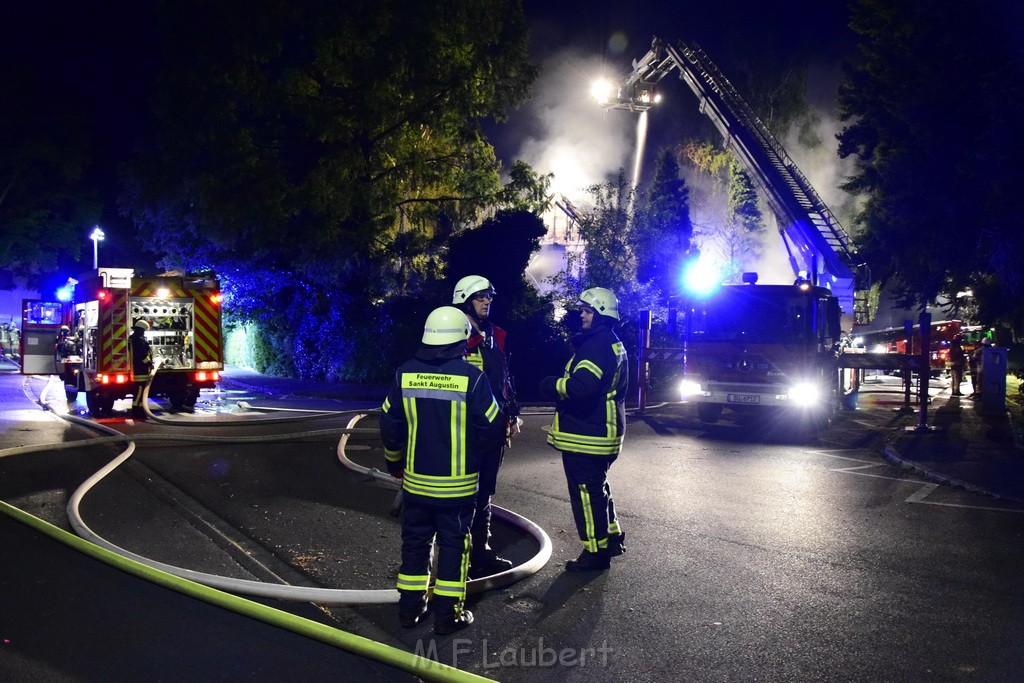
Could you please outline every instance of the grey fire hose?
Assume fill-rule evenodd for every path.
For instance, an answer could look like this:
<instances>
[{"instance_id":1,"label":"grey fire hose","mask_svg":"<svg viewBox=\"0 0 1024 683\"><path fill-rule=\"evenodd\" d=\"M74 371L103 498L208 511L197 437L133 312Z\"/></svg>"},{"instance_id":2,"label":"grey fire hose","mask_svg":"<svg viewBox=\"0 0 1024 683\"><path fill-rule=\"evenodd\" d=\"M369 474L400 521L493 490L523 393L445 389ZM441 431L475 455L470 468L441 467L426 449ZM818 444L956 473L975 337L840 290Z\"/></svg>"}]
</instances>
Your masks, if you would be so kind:
<instances>
[{"instance_id":1,"label":"grey fire hose","mask_svg":"<svg viewBox=\"0 0 1024 683\"><path fill-rule=\"evenodd\" d=\"M128 447L112 461L88 478L72 495L67 506L70 524L81 537L118 554L167 573L205 585L246 595L296 601L312 602L328 605L379 604L398 603L398 589L363 590L314 588L271 584L204 573L164 564L128 551L104 539L90 529L79 513L81 500L95 485L131 457L135 450L135 442L146 440L186 440L196 442L262 442L287 441L330 433L342 435L338 447L339 458L345 466L378 479L394 482L389 475L356 465L345 456L345 446L351 433L366 433L374 430L357 430L353 427L364 415L357 416L343 429L251 437L224 437L165 435L124 435L108 427L71 415L61 415L62 419L108 434L104 441L129 441ZM528 562L502 573L468 582L467 589L476 592L511 583L536 572L546 564L551 554L551 543L545 532L531 521L501 508L495 508L496 514L534 537L540 546L539 552ZM93 440L11 449L19 453L74 447L101 441ZM0 457L16 453L0 451ZM50 409L41 396L40 402ZM42 393L44 397L49 384Z\"/></svg>"}]
</instances>

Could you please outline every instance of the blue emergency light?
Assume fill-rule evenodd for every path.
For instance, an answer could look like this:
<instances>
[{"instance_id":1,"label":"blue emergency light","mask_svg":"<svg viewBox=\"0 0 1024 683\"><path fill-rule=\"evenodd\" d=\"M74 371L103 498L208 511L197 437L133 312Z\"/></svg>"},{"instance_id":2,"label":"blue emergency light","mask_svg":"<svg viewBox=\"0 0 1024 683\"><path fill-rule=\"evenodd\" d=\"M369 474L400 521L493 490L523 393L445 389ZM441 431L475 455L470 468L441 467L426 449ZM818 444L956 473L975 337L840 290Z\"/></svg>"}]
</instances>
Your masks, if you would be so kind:
<instances>
[{"instance_id":1,"label":"blue emergency light","mask_svg":"<svg viewBox=\"0 0 1024 683\"><path fill-rule=\"evenodd\" d=\"M74 296L75 287L79 282L73 278L68 278L67 283L56 290L56 296L59 301L64 302L71 301Z\"/></svg>"},{"instance_id":2,"label":"blue emergency light","mask_svg":"<svg viewBox=\"0 0 1024 683\"><path fill-rule=\"evenodd\" d=\"M684 266L682 277L683 286L686 291L694 296L703 297L709 296L721 286L721 274L717 265L704 258L700 258Z\"/></svg>"}]
</instances>

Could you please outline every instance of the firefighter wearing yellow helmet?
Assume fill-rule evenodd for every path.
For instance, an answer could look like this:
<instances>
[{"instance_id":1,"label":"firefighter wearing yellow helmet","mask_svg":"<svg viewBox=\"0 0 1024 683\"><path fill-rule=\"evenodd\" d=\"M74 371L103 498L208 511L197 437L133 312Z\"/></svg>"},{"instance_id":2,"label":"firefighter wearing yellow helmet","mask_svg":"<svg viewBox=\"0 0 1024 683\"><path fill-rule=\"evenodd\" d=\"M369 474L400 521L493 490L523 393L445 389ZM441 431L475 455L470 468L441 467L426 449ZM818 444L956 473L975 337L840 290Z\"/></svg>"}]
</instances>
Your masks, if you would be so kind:
<instances>
[{"instance_id":1,"label":"firefighter wearing yellow helmet","mask_svg":"<svg viewBox=\"0 0 1024 683\"><path fill-rule=\"evenodd\" d=\"M512 563L498 555L490 545L492 509L491 498L496 492L497 478L503 459L505 449L519 432L519 410L512 376L509 369L506 331L490 321L491 306L496 292L491 282L483 276L471 275L459 279L453 291L452 303L463 311L471 324L471 333L467 343L466 360L484 372L507 420L507 438L492 451L481 454L480 488L472 528L472 544L470 576L476 578L492 575L511 569Z\"/></svg>"},{"instance_id":2,"label":"firefighter wearing yellow helmet","mask_svg":"<svg viewBox=\"0 0 1024 683\"><path fill-rule=\"evenodd\" d=\"M625 397L628 381L627 359L624 347L613 329L620 321L617 297L607 288L593 287L580 294L579 302L582 331L571 339L574 351L561 377L548 377L541 381L540 392L546 398L555 401L556 412L548 434L548 444L562 453L573 516L583 548L582 555L565 565L569 572L600 571L610 568L610 558L624 553L624 533L619 526L606 474L622 448L625 428Z\"/></svg>"},{"instance_id":3,"label":"firefighter wearing yellow helmet","mask_svg":"<svg viewBox=\"0 0 1024 683\"><path fill-rule=\"evenodd\" d=\"M433 594L434 632L444 636L472 624L473 614L463 608L469 556L469 538L478 487L481 451L494 448L504 437L504 418L484 373L463 359L471 324L460 309L447 305L432 311L426 319L420 349L398 369L382 407L380 426L388 471L402 482L402 557L398 578L400 624L412 628L426 616L432 539L436 539L439 550Z\"/></svg>"}]
</instances>

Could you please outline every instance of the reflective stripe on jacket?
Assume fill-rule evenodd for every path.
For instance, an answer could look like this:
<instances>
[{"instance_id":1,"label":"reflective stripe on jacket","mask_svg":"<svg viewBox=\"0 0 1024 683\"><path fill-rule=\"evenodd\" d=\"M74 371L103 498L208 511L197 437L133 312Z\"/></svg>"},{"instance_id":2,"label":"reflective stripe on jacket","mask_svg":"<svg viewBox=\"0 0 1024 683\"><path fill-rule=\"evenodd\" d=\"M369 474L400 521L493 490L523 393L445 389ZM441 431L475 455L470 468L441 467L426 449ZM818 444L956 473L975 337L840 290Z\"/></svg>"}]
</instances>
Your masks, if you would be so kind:
<instances>
[{"instance_id":1,"label":"reflective stripe on jacket","mask_svg":"<svg viewBox=\"0 0 1024 683\"><path fill-rule=\"evenodd\" d=\"M433 504L464 504L476 494L479 476L479 452L504 437L504 419L484 374L461 358L426 360L415 358L401 365L382 407L380 430L384 443L387 468L393 475L403 475L403 489L407 494Z\"/></svg>"},{"instance_id":2,"label":"reflective stripe on jacket","mask_svg":"<svg viewBox=\"0 0 1024 683\"><path fill-rule=\"evenodd\" d=\"M625 394L628 382L627 358L624 347L612 329L603 326L579 335L574 341L577 350L566 365L563 376L555 381L554 389L557 394L556 412L547 438L547 443L559 450L591 455L614 456L621 452L625 428Z\"/></svg>"}]
</instances>

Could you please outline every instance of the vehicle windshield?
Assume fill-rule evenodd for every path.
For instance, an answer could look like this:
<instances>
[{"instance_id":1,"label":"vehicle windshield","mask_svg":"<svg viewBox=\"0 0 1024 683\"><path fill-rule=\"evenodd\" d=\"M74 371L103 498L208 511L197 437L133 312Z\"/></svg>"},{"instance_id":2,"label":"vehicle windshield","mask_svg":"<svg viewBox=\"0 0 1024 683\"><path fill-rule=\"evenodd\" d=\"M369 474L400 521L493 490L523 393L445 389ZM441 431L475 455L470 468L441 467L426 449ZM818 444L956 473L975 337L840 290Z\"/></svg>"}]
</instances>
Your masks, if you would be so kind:
<instances>
[{"instance_id":1,"label":"vehicle windshield","mask_svg":"<svg viewBox=\"0 0 1024 683\"><path fill-rule=\"evenodd\" d=\"M814 297L800 296L797 292L751 286L723 288L713 299L694 303L690 308L687 328L691 341L745 341L751 343L792 343L806 340L812 329Z\"/></svg>"}]
</instances>

